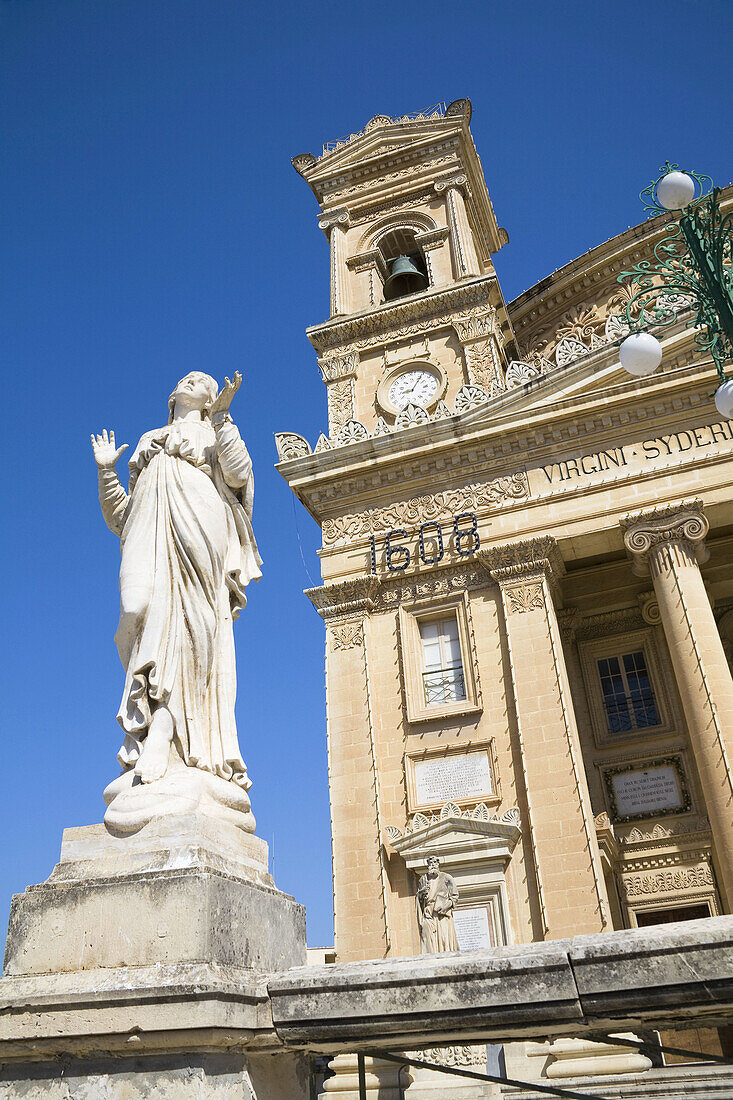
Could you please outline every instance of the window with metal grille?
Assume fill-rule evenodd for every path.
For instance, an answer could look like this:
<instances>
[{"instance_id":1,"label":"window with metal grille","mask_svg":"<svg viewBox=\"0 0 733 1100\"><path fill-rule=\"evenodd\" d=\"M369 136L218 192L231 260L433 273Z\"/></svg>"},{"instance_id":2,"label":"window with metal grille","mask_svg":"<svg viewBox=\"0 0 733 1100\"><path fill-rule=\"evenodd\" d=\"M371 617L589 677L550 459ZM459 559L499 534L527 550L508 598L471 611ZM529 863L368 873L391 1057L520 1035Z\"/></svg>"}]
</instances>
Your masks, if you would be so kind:
<instances>
[{"instance_id":1,"label":"window with metal grille","mask_svg":"<svg viewBox=\"0 0 733 1100\"><path fill-rule=\"evenodd\" d=\"M660 725L660 715L643 651L614 655L597 661L607 724L610 734Z\"/></svg>"},{"instance_id":2,"label":"window with metal grille","mask_svg":"<svg viewBox=\"0 0 733 1100\"><path fill-rule=\"evenodd\" d=\"M422 646L423 669L422 676L425 706L433 706L466 700L466 689L457 616L453 615L442 619L429 619L420 621L419 628Z\"/></svg>"}]
</instances>

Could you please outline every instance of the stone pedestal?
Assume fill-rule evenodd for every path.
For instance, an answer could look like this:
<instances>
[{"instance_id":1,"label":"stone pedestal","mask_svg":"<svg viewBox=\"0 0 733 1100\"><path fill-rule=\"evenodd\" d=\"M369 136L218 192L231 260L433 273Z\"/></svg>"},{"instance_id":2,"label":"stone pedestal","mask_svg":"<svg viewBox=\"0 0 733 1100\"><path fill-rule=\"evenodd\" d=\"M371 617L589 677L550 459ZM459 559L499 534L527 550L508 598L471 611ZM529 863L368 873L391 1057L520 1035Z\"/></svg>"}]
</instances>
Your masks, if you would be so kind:
<instances>
[{"instance_id":1,"label":"stone pedestal","mask_svg":"<svg viewBox=\"0 0 733 1100\"><path fill-rule=\"evenodd\" d=\"M158 818L133 835L115 838L104 824L65 830L60 861L47 881L13 898L0 996L0 1099L20 1097L125 1100L165 1095L166 1100L219 1097L265 1100L303 1100L308 1094L307 1059L283 1050L273 1030L267 989L268 974L305 963L305 912L292 898L276 889L268 871L268 848L260 838L201 813Z\"/></svg>"}]
</instances>

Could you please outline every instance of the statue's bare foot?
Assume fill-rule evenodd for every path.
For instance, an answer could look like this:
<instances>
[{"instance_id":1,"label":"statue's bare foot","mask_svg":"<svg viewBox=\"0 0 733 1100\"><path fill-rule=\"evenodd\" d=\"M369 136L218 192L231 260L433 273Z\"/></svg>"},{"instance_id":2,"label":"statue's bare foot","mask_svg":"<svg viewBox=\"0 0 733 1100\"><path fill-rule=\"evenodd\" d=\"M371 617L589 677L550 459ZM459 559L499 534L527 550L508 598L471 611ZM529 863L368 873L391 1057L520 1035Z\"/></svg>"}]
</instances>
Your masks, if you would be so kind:
<instances>
[{"instance_id":1,"label":"statue's bare foot","mask_svg":"<svg viewBox=\"0 0 733 1100\"><path fill-rule=\"evenodd\" d=\"M162 778L166 773L169 757L169 745L167 741L160 743L149 735L147 739L141 756L135 768L135 774L140 777L143 783L151 783Z\"/></svg>"}]
</instances>

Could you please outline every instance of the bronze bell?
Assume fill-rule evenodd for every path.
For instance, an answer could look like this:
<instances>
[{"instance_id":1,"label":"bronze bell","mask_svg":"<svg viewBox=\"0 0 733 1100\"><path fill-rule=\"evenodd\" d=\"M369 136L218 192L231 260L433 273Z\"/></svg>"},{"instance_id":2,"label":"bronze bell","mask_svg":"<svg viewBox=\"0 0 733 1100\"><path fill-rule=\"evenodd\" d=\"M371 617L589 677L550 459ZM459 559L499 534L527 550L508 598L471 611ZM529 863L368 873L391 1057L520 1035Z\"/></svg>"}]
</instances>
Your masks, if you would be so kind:
<instances>
[{"instance_id":1,"label":"bronze bell","mask_svg":"<svg viewBox=\"0 0 733 1100\"><path fill-rule=\"evenodd\" d=\"M388 301L427 289L428 281L426 277L415 265L412 259L406 255L399 255L391 264L391 272L384 285L384 300Z\"/></svg>"}]
</instances>

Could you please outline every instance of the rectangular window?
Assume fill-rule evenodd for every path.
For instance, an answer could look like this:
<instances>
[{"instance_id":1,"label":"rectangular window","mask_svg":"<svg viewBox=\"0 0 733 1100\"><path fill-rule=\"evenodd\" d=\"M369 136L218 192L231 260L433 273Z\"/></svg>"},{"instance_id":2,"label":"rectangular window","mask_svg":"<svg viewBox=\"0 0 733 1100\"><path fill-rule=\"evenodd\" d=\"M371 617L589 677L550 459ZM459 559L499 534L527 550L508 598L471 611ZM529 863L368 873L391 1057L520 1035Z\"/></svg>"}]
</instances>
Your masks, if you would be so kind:
<instances>
[{"instance_id":1,"label":"rectangular window","mask_svg":"<svg viewBox=\"0 0 733 1100\"><path fill-rule=\"evenodd\" d=\"M634 652L598 659L597 664L601 685L607 727L610 734L658 726L661 720L653 688L647 668L644 652L639 650Z\"/></svg>"},{"instance_id":2,"label":"rectangular window","mask_svg":"<svg viewBox=\"0 0 733 1100\"><path fill-rule=\"evenodd\" d=\"M418 622L422 649L422 682L424 703L426 707L440 706L461 701L466 699L466 689L461 650L461 643L457 618L455 614L448 617L439 619L428 619Z\"/></svg>"},{"instance_id":3,"label":"rectangular window","mask_svg":"<svg viewBox=\"0 0 733 1100\"><path fill-rule=\"evenodd\" d=\"M430 721L481 711L477 669L470 622L468 594L464 592L439 601L425 600L411 606L401 604L398 615L400 647L406 715L409 722Z\"/></svg>"}]
</instances>

